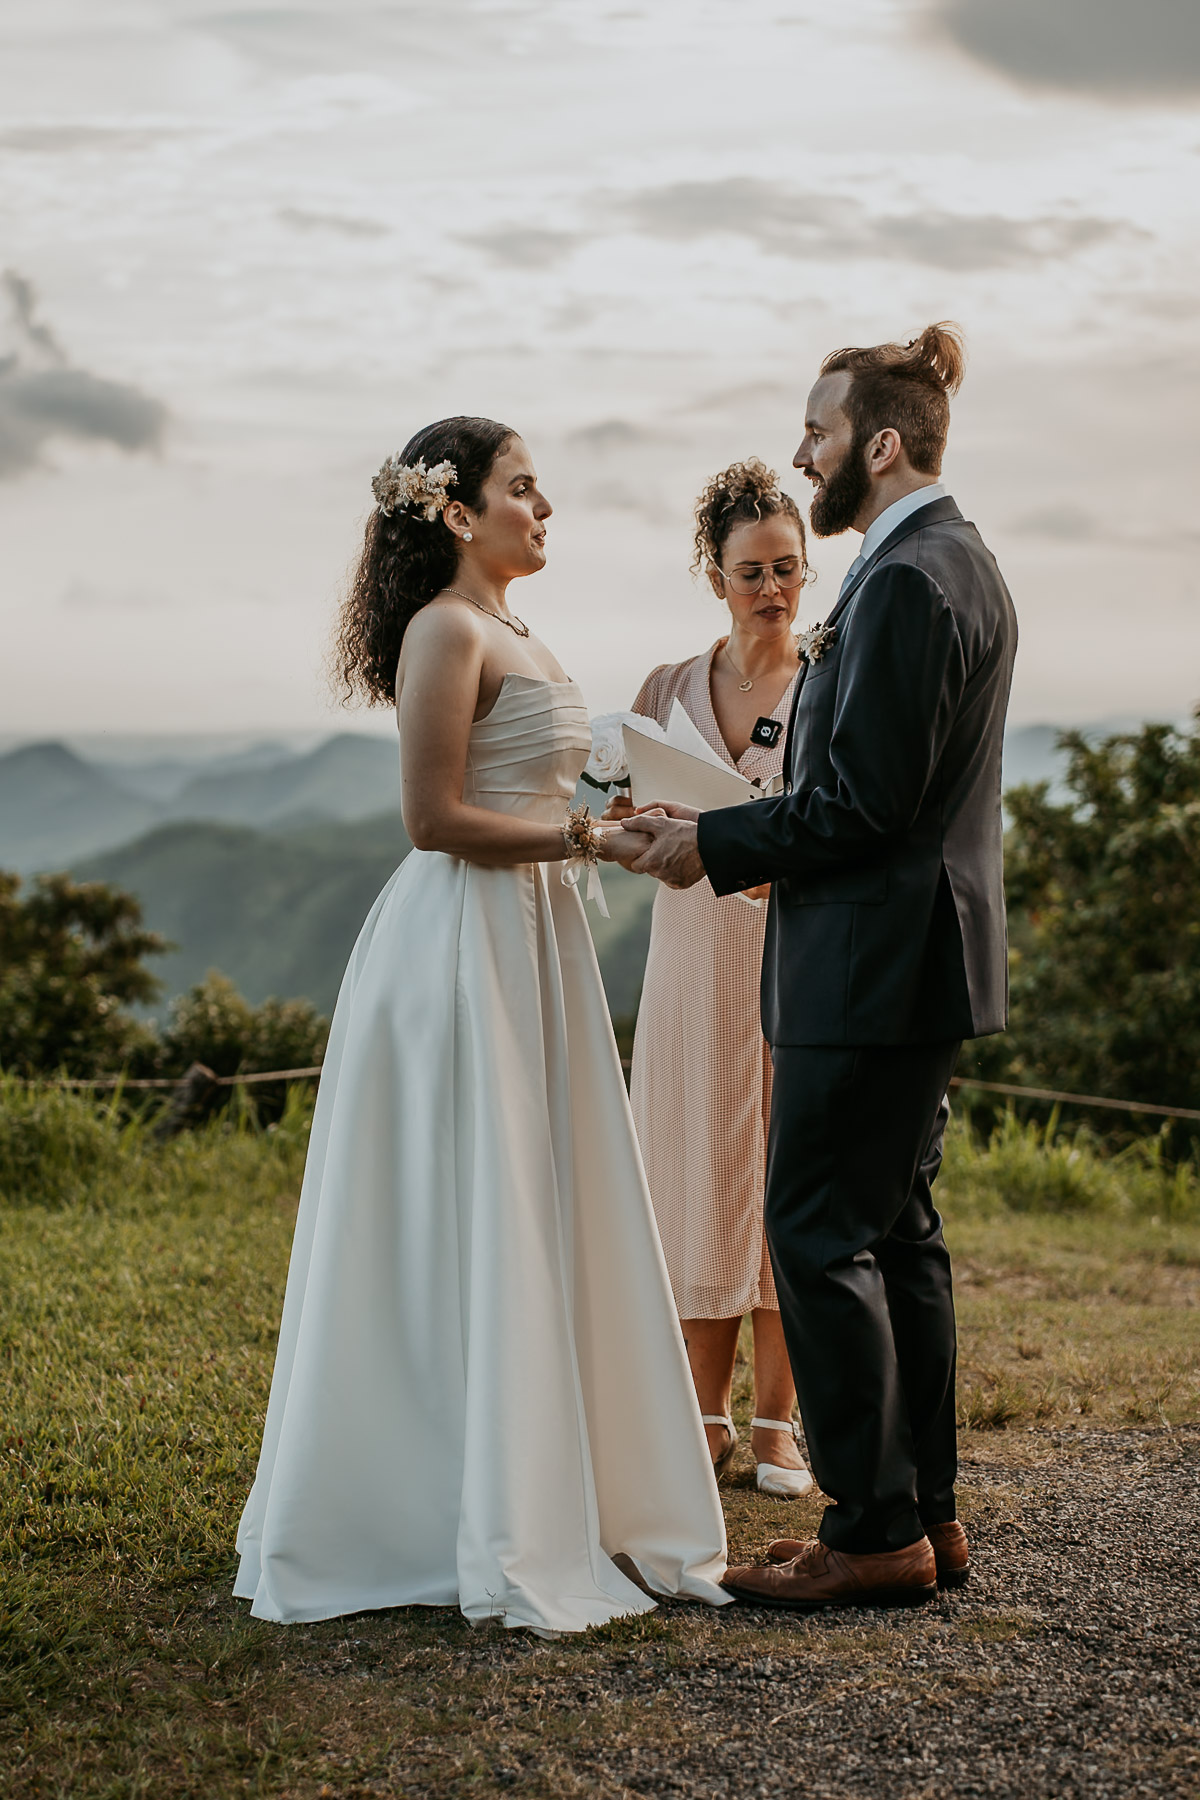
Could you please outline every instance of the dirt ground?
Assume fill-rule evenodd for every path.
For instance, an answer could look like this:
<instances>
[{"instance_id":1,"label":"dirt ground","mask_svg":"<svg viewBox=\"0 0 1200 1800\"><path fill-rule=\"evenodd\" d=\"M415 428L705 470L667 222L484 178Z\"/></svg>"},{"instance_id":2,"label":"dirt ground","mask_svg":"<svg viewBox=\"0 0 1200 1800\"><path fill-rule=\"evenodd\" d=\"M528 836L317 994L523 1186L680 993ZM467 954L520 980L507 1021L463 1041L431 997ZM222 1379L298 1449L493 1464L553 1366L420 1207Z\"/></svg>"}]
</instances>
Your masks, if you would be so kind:
<instances>
[{"instance_id":1,"label":"dirt ground","mask_svg":"<svg viewBox=\"0 0 1200 1800\"><path fill-rule=\"evenodd\" d=\"M1151 1430L991 1433L966 1440L961 1511L970 1528L976 1567L970 1587L917 1611L832 1611L806 1617L736 1607L719 1614L680 1606L576 1644L547 1645L497 1631L473 1632L447 1613L420 1644L385 1618L355 1621L355 1634L293 1664L293 1675L362 1702L327 1715L324 1780L271 1790L335 1800L457 1794L737 1797L808 1795L815 1800L928 1800L977 1795L1016 1799L1200 1794L1200 1555L1195 1522L1200 1486L1200 1428ZM364 1758L363 1730L400 1686L411 1702L420 1669L430 1687L430 1707L407 1709L398 1739ZM733 1551L760 1553L775 1526L747 1489L727 1492Z\"/></svg>"}]
</instances>

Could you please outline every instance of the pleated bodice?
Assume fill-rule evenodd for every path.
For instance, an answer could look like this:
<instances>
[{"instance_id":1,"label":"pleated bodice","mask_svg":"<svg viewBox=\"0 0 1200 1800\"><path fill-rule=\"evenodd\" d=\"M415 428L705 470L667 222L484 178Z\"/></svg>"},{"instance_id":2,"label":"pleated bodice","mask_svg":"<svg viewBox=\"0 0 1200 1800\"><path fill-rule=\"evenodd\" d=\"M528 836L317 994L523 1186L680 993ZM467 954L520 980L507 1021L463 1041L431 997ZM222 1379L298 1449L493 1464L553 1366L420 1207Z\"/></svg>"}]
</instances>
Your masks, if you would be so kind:
<instances>
[{"instance_id":1,"label":"pleated bodice","mask_svg":"<svg viewBox=\"0 0 1200 1800\"><path fill-rule=\"evenodd\" d=\"M553 825L562 822L590 751L591 735L587 708L575 682L556 683L537 677L511 673L505 675L493 709L471 728L463 798L467 803Z\"/></svg>"}]
</instances>

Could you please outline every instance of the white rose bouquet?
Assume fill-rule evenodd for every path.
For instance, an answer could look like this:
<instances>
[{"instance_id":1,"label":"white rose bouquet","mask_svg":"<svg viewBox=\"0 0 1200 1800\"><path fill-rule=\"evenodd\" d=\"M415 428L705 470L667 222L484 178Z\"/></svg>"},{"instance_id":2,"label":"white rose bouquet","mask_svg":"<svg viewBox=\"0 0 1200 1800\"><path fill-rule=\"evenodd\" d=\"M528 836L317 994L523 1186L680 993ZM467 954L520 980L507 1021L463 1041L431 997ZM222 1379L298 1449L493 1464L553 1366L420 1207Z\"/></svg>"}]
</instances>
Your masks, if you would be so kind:
<instances>
[{"instance_id":1,"label":"white rose bouquet","mask_svg":"<svg viewBox=\"0 0 1200 1800\"><path fill-rule=\"evenodd\" d=\"M616 787L629 788L630 780L622 731L623 724L636 720L637 715L628 712L615 712L598 716L591 721L592 749L581 779L586 783L603 791Z\"/></svg>"}]
</instances>

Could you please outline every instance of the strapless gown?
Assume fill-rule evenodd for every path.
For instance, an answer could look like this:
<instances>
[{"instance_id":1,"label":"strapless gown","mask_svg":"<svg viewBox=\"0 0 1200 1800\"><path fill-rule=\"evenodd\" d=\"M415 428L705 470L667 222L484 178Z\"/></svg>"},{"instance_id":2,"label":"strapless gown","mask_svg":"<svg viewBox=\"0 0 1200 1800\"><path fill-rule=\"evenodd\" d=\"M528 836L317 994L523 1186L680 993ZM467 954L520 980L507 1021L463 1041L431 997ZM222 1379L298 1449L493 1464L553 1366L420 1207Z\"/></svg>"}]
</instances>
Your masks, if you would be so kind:
<instances>
[{"instance_id":1,"label":"strapless gown","mask_svg":"<svg viewBox=\"0 0 1200 1800\"><path fill-rule=\"evenodd\" d=\"M412 851L384 889L358 937L337 1002L313 1123L258 1472L241 1521L236 1589L259 1618L301 1622L397 1605L458 1605L467 1617L548 1632L579 1630L655 1604L612 1560L623 1552L655 1593L725 1603L723 1518L663 1260L583 903L553 864L490 869L440 853ZM561 822L590 747L588 716L576 686L508 675L493 710L472 728L464 799L539 822Z\"/></svg>"}]
</instances>

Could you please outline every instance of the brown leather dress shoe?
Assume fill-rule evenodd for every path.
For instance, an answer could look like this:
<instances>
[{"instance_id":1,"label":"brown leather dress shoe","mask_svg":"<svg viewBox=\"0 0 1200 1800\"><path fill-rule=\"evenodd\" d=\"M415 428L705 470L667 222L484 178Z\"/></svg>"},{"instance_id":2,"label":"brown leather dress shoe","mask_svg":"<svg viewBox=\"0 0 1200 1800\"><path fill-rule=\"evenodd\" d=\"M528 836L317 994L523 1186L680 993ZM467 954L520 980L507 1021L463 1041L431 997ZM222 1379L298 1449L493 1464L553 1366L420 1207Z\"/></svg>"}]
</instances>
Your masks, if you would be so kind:
<instances>
[{"instance_id":1,"label":"brown leather dress shoe","mask_svg":"<svg viewBox=\"0 0 1200 1800\"><path fill-rule=\"evenodd\" d=\"M937 1575L937 1585L941 1588L959 1588L966 1585L970 1574L969 1546L966 1532L960 1521L956 1520L927 1527L927 1535L934 1552ZM805 1541L785 1538L773 1541L767 1548L769 1561L778 1564L789 1562L805 1549Z\"/></svg>"},{"instance_id":2,"label":"brown leather dress shoe","mask_svg":"<svg viewBox=\"0 0 1200 1800\"><path fill-rule=\"evenodd\" d=\"M960 1588L967 1584L970 1573L970 1562L968 1538L964 1528L958 1520L928 1526L927 1532L936 1560L938 1585L942 1588Z\"/></svg>"},{"instance_id":3,"label":"brown leather dress shoe","mask_svg":"<svg viewBox=\"0 0 1200 1800\"><path fill-rule=\"evenodd\" d=\"M917 1605L937 1597L936 1566L929 1539L923 1537L915 1544L893 1552L862 1554L838 1552L816 1539L803 1543L794 1557L781 1565L737 1568L727 1571L722 1584L740 1599L750 1604L803 1611L826 1606L884 1606Z\"/></svg>"}]
</instances>

